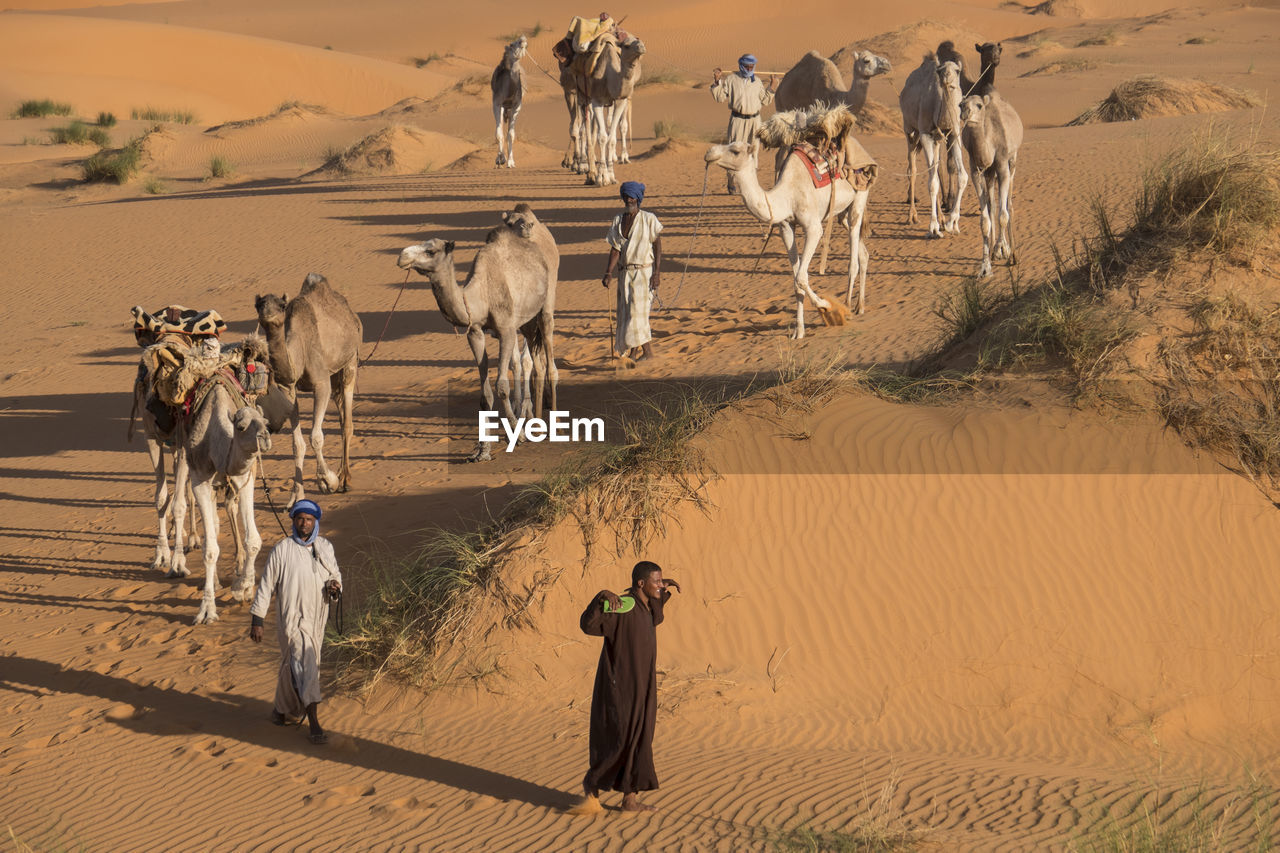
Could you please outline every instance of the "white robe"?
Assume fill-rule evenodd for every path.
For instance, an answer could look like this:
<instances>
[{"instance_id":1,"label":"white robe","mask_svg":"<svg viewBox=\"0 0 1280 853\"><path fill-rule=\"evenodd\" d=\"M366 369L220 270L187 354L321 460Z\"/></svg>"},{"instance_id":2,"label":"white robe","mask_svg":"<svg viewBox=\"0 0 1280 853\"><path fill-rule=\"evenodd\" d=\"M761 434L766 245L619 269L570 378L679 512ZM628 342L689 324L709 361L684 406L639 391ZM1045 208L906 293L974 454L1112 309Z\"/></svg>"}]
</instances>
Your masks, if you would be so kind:
<instances>
[{"instance_id":1,"label":"white robe","mask_svg":"<svg viewBox=\"0 0 1280 853\"><path fill-rule=\"evenodd\" d=\"M328 600L323 591L328 580L342 581L333 547L327 539L317 536L312 546L302 546L290 538L284 539L272 549L262 573L251 608L251 615L265 617L274 594L277 602L277 628L282 657L275 698L275 710L279 713L302 718L308 704L321 701L320 678L320 655L328 614Z\"/></svg>"},{"instance_id":2,"label":"white robe","mask_svg":"<svg viewBox=\"0 0 1280 853\"><path fill-rule=\"evenodd\" d=\"M633 222L630 237L624 237L622 229L624 214L618 214L614 219L607 237L609 245L621 253L616 271L618 278L617 309L618 321L615 348L618 355L625 355L629 350L649 342L652 338L649 317L652 295L650 284L654 257L653 245L664 228L657 217L648 211L639 210Z\"/></svg>"}]
</instances>

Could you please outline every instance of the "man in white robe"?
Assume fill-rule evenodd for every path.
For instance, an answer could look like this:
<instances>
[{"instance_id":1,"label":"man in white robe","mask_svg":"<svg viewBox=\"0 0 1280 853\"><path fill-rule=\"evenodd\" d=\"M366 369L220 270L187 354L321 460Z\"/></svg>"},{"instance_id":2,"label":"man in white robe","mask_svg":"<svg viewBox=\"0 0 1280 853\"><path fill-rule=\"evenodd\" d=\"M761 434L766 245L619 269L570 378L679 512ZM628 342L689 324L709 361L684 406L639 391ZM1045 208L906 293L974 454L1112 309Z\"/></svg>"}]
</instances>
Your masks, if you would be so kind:
<instances>
[{"instance_id":1,"label":"man in white robe","mask_svg":"<svg viewBox=\"0 0 1280 853\"><path fill-rule=\"evenodd\" d=\"M328 540L318 535L321 510L314 502L304 499L294 504L289 513L293 521L293 534L276 545L269 556L259 581L251 608L250 638L255 642L262 641L264 620L274 594L277 602L277 630L282 656L271 719L277 726L307 716L311 742L325 744L328 739L317 719L317 706L322 698L320 686L320 657L330 601L341 595L342 581L333 547Z\"/></svg>"},{"instance_id":2,"label":"man in white robe","mask_svg":"<svg viewBox=\"0 0 1280 853\"><path fill-rule=\"evenodd\" d=\"M618 356L629 355L635 362L652 356L649 314L653 296L660 284L661 238L662 224L653 213L639 209L646 188L643 183L628 180L621 185L620 194L625 206L624 212L615 216L607 236L610 252L606 271L602 279L603 286L608 287L616 269L618 282L617 305L617 327L614 348Z\"/></svg>"}]
</instances>

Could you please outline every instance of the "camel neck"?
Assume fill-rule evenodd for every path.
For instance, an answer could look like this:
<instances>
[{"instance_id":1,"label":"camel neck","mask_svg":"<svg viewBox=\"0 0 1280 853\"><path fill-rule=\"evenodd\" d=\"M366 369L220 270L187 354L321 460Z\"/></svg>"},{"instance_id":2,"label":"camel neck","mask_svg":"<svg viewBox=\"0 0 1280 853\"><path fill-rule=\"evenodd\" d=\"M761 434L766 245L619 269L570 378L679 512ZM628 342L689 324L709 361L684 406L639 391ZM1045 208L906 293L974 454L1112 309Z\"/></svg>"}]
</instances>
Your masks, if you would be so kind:
<instances>
[{"instance_id":1,"label":"camel neck","mask_svg":"<svg viewBox=\"0 0 1280 853\"><path fill-rule=\"evenodd\" d=\"M465 285L459 285L456 278L456 271L451 260L444 268L437 271L431 278L432 291L443 314L453 326L471 327L471 316L466 302Z\"/></svg>"}]
</instances>

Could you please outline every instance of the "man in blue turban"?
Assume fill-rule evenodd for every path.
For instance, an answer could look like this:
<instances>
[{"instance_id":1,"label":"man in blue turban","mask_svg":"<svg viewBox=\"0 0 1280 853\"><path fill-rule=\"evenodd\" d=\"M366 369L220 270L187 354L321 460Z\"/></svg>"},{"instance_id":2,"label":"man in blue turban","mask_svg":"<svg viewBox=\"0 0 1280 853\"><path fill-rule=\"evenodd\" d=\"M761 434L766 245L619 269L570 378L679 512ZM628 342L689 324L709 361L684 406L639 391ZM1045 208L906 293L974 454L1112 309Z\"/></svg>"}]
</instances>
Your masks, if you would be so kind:
<instances>
[{"instance_id":1,"label":"man in blue turban","mask_svg":"<svg viewBox=\"0 0 1280 853\"><path fill-rule=\"evenodd\" d=\"M755 76L756 57L749 53L739 57L739 69L735 74L724 75L720 68L714 68L711 94L716 102L729 104L731 112L727 133L727 142L742 141L758 151L758 145L755 135L761 124L760 115L762 108L772 102L774 95L774 81L771 76L768 88ZM737 192L733 172L727 172L728 191L732 194Z\"/></svg>"},{"instance_id":2,"label":"man in blue turban","mask_svg":"<svg viewBox=\"0 0 1280 853\"><path fill-rule=\"evenodd\" d=\"M619 187L625 211L615 216L606 238L610 248L606 271L602 278L603 287L608 287L616 269L618 285L616 300L618 322L613 349L616 356L628 356L635 362L652 356L649 316L653 295L660 283L661 237L662 225L656 216L640 208L646 189L643 183L628 180Z\"/></svg>"},{"instance_id":3,"label":"man in blue turban","mask_svg":"<svg viewBox=\"0 0 1280 853\"><path fill-rule=\"evenodd\" d=\"M289 511L294 531L273 548L261 576L251 608L250 640L262 642L264 621L274 593L277 603L277 630L282 656L271 720L278 725L300 720L305 714L309 724L311 743L326 744L328 737L318 722L317 707L322 698L320 687L320 655L328 614L329 601L340 598L342 580L332 544L318 533L322 511L315 502L304 499L295 503Z\"/></svg>"}]
</instances>

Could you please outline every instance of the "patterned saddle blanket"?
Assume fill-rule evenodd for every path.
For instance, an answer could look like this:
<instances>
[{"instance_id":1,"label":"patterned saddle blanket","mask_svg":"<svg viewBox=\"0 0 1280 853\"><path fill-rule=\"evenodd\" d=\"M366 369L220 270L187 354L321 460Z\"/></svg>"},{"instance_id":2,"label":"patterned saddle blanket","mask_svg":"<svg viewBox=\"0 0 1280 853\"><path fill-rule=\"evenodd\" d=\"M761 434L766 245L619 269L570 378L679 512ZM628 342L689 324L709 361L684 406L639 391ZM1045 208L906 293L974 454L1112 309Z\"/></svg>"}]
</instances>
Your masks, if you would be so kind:
<instances>
[{"instance_id":1,"label":"patterned saddle blanket","mask_svg":"<svg viewBox=\"0 0 1280 853\"><path fill-rule=\"evenodd\" d=\"M815 188L827 187L833 180L833 164L819 152L815 146L803 141L792 146L791 153L799 158L808 171Z\"/></svg>"},{"instance_id":2,"label":"patterned saddle blanket","mask_svg":"<svg viewBox=\"0 0 1280 853\"><path fill-rule=\"evenodd\" d=\"M135 306L132 310L135 338L139 345L145 347L156 343L166 335L176 334L189 339L221 336L227 325L216 311L210 310L201 312L178 305L170 305L151 313L144 311L141 306Z\"/></svg>"}]
</instances>

